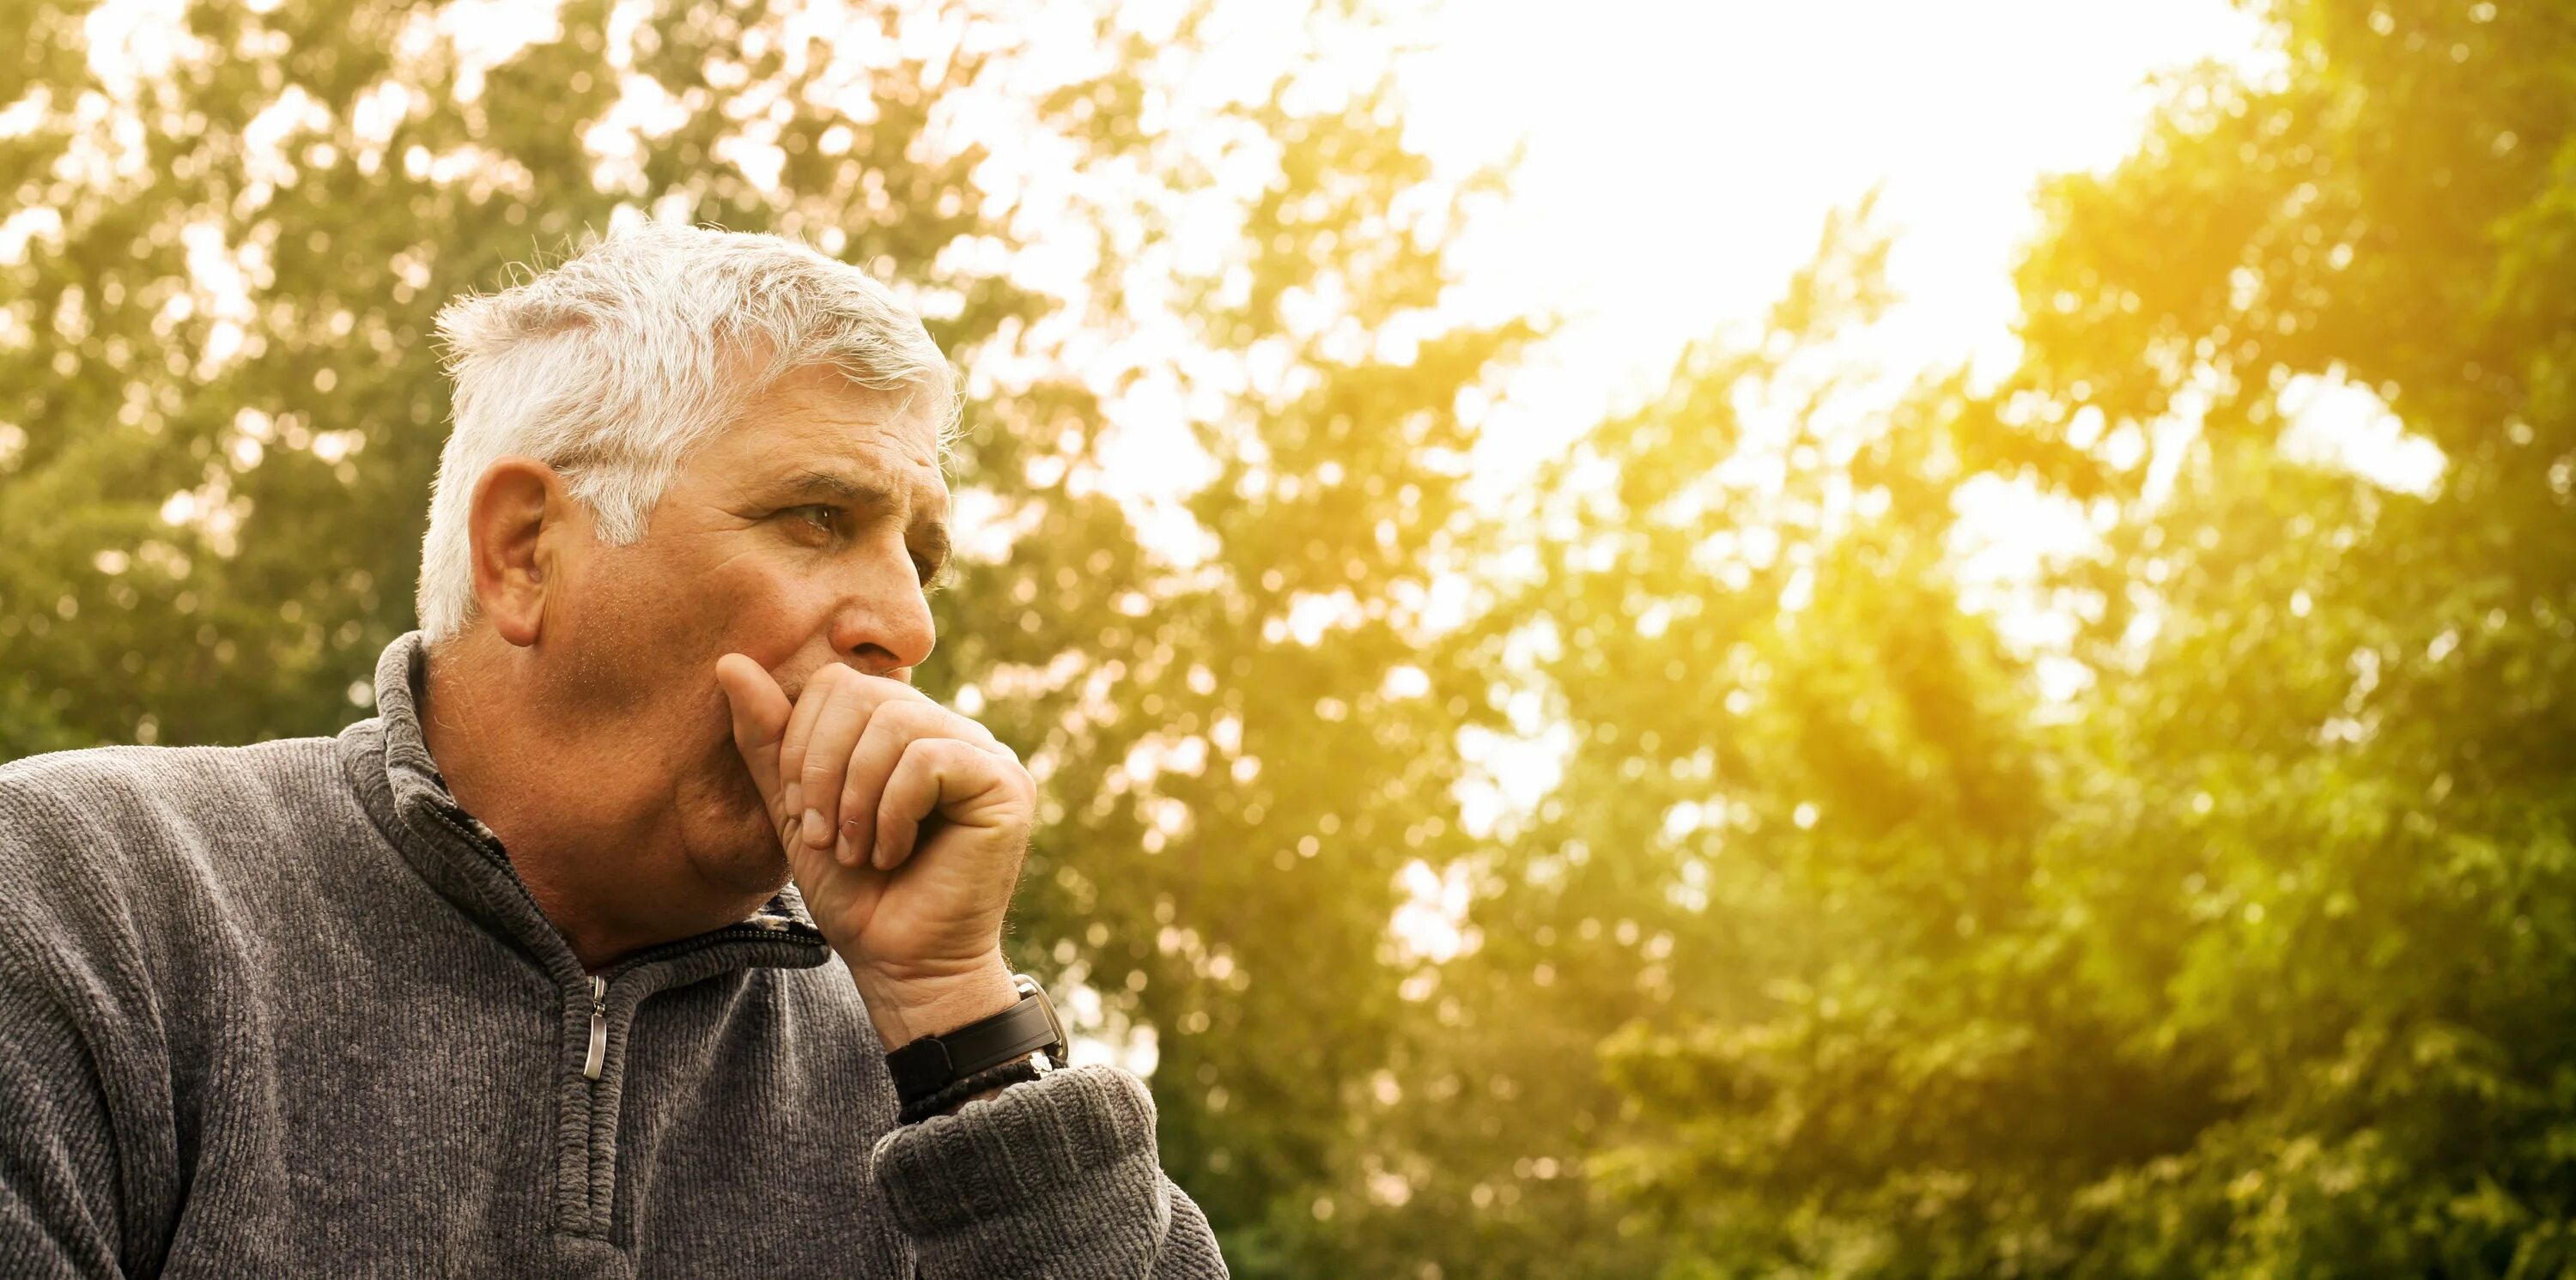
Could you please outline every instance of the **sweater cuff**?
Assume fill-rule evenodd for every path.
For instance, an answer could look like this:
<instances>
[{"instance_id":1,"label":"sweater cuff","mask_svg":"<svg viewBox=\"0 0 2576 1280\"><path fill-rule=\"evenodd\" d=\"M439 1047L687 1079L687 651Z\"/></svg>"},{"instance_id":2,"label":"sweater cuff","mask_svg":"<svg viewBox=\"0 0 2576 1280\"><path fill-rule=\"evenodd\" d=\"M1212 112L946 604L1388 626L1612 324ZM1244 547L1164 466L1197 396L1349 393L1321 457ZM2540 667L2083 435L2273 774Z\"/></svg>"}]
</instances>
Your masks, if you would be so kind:
<instances>
[{"instance_id":1,"label":"sweater cuff","mask_svg":"<svg viewBox=\"0 0 2576 1280\"><path fill-rule=\"evenodd\" d=\"M1113 1265L1091 1274L1143 1274L1150 1270L1168 1229L1172 1207L1157 1155L1154 1105L1142 1081L1113 1067L1087 1066L1060 1070L945 1115L898 1128L880 1140L872 1153L872 1169L898 1223L920 1249L924 1275L998 1275L1060 1270L1072 1259Z\"/></svg>"}]
</instances>

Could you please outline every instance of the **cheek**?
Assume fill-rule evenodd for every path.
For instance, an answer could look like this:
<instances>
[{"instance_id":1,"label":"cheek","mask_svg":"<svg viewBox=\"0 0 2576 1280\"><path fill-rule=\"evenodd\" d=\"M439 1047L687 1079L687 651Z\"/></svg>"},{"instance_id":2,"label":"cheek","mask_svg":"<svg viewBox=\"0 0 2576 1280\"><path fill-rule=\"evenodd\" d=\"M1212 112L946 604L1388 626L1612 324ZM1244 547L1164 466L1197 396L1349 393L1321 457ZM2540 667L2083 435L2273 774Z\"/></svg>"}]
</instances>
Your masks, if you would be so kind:
<instances>
[{"instance_id":1,"label":"cheek","mask_svg":"<svg viewBox=\"0 0 2576 1280\"><path fill-rule=\"evenodd\" d=\"M648 561L620 547L594 559L558 603L550 601L546 644L560 659L549 664L566 701L632 714L648 708L670 684L673 664L691 630L686 619L674 617L672 601L664 595Z\"/></svg>"},{"instance_id":2,"label":"cheek","mask_svg":"<svg viewBox=\"0 0 2576 1280\"><path fill-rule=\"evenodd\" d=\"M831 595L812 575L800 572L783 557L745 555L726 562L695 585L690 606L699 613L703 635L717 639L718 653L739 652L774 670L787 666L792 658L826 634L833 604Z\"/></svg>"}]
</instances>

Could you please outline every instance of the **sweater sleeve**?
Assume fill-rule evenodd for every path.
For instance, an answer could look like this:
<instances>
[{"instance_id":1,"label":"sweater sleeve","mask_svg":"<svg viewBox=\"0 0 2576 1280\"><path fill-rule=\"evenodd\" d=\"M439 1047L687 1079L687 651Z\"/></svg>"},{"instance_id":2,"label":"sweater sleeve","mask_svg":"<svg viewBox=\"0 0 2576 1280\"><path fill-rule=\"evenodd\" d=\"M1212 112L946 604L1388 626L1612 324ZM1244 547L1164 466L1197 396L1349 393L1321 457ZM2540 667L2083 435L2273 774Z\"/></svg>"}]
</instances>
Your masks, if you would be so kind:
<instances>
[{"instance_id":1,"label":"sweater sleeve","mask_svg":"<svg viewBox=\"0 0 2576 1280\"><path fill-rule=\"evenodd\" d=\"M46 997L0 937L0 1049L0 1275L35 1277L113 1277L122 1274L118 1260L119 1218L115 1159L108 1105L82 1038L58 1005Z\"/></svg>"},{"instance_id":2,"label":"sweater sleeve","mask_svg":"<svg viewBox=\"0 0 2576 1280\"><path fill-rule=\"evenodd\" d=\"M104 1058L119 1042L112 970L131 957L119 914L110 908L87 853L105 845L91 812L29 781L22 766L0 774L0 1276L120 1277L138 1222L127 1204L131 1170L119 1145L117 1087Z\"/></svg>"},{"instance_id":3,"label":"sweater sleeve","mask_svg":"<svg viewBox=\"0 0 2576 1280\"><path fill-rule=\"evenodd\" d=\"M874 1174L899 1226L914 1243L923 1280L1044 1276L1075 1280L1152 1277L1169 1280L1225 1276L1225 1267L1203 1214L1160 1171L1152 1101L1141 1081L1112 1067L1070 1068L888 1134L874 1149Z\"/></svg>"}]
</instances>

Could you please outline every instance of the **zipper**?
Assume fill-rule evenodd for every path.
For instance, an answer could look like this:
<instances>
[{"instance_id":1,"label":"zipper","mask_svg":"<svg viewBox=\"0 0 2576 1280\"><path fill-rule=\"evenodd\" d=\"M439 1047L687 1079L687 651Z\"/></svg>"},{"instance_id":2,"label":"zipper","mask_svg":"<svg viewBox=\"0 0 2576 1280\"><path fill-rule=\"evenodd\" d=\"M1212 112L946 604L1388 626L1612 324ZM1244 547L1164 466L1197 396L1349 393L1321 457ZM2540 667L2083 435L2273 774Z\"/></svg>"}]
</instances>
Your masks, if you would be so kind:
<instances>
[{"instance_id":1,"label":"zipper","mask_svg":"<svg viewBox=\"0 0 2576 1280\"><path fill-rule=\"evenodd\" d=\"M607 1023L605 1011L605 996L608 983L605 977L594 975L589 980L593 1001L589 1027L588 1047L583 1072L586 1080L597 1081L602 1073L607 1039Z\"/></svg>"},{"instance_id":2,"label":"zipper","mask_svg":"<svg viewBox=\"0 0 2576 1280\"><path fill-rule=\"evenodd\" d=\"M610 977L645 965L669 960L738 939L773 940L792 936L770 927L744 923L727 926L702 934L647 949L617 964L608 975L591 975L589 979L593 1001L584 1074L587 1080L598 1081L603 1067L607 1034L605 995Z\"/></svg>"},{"instance_id":3,"label":"zipper","mask_svg":"<svg viewBox=\"0 0 2576 1280\"><path fill-rule=\"evenodd\" d=\"M605 974L587 976L592 1002L582 1075L595 1087L604 1072L608 1033L605 996L613 978L639 966L673 959L701 950L747 940L789 940L824 946L819 934L809 928L786 931L742 921L690 938L674 940L626 958ZM566 1191L558 1201L559 1220L577 1235L605 1236L611 1212L598 1168L597 1142L583 1143L578 1152L568 1144L558 1155L567 1168L580 1168L585 1161L593 1171L583 1176L581 1192ZM489 835L450 799L428 806L437 821L497 868L532 907L535 901L497 838ZM593 1088L592 1107L600 1105ZM613 1167L605 1175L613 1185Z\"/></svg>"}]
</instances>

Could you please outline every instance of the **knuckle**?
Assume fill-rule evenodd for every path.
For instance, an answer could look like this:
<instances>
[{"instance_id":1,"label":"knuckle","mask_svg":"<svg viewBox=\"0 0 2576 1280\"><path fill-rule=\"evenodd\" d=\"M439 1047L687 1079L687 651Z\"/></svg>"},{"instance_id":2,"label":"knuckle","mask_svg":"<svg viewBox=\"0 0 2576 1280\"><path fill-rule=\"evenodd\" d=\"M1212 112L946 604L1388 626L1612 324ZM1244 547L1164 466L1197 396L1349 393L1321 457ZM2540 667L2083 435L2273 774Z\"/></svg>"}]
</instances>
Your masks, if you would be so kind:
<instances>
[{"instance_id":1,"label":"knuckle","mask_svg":"<svg viewBox=\"0 0 2576 1280\"><path fill-rule=\"evenodd\" d=\"M878 714L882 719L885 732L900 741L907 742L916 741L935 736L931 731L933 723L921 714L920 704L906 703L891 703L879 708Z\"/></svg>"}]
</instances>

